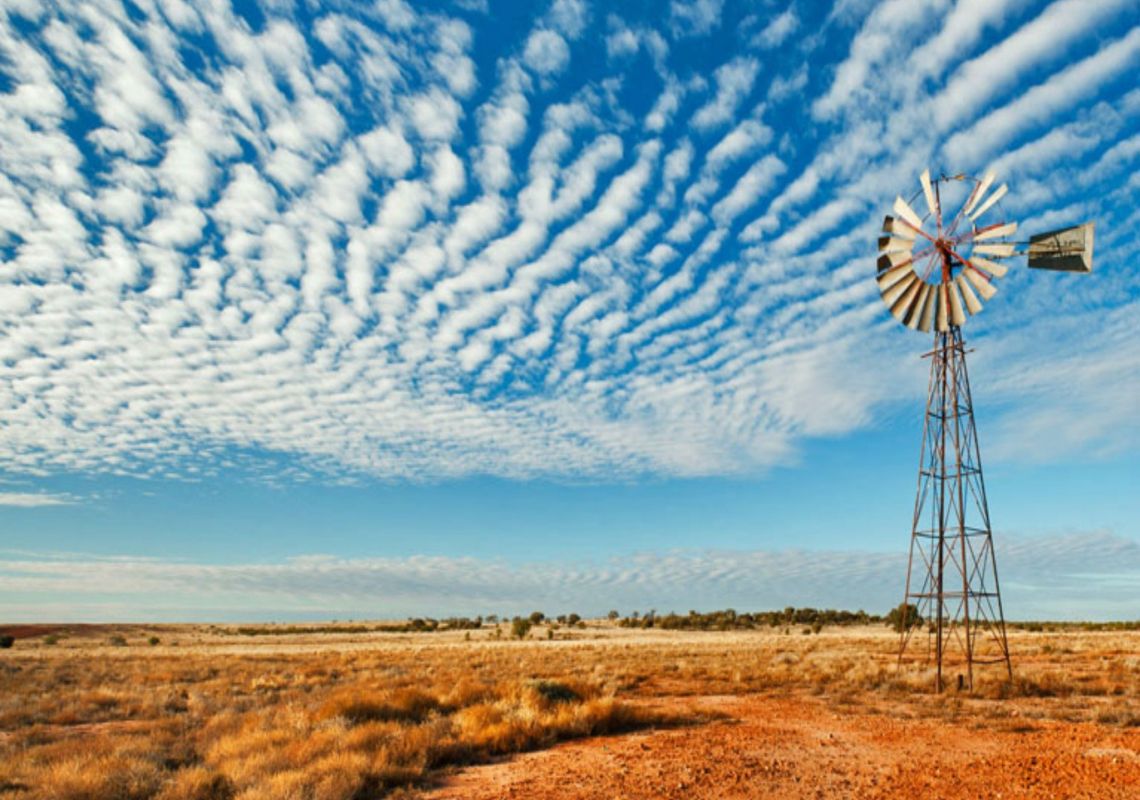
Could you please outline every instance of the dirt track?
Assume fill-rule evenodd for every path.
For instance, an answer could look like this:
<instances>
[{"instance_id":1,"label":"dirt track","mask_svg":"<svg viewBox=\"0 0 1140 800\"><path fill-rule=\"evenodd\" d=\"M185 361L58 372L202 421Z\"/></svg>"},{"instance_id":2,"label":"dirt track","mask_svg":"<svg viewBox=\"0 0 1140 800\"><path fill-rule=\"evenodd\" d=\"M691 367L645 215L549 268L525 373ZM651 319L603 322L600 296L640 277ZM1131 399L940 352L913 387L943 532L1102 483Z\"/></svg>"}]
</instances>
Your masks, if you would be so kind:
<instances>
[{"instance_id":1,"label":"dirt track","mask_svg":"<svg viewBox=\"0 0 1140 800\"><path fill-rule=\"evenodd\" d=\"M488 800L502 798L724 798L971 798L1140 798L1140 728L1111 728L1089 723L967 718L960 722L871 713L869 709L830 708L818 698L752 696L665 699L674 709L723 714L726 718L695 727L575 741L550 749L456 772L425 797L435 800Z\"/></svg>"}]
</instances>

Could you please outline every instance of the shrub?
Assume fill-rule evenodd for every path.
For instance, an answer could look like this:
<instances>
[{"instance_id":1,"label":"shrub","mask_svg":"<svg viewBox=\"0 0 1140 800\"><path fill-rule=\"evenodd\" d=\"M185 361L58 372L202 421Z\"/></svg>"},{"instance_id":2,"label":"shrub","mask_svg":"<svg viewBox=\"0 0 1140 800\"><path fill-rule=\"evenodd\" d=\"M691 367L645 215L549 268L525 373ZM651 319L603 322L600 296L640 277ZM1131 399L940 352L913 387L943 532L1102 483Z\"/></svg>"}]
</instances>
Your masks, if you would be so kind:
<instances>
[{"instance_id":1,"label":"shrub","mask_svg":"<svg viewBox=\"0 0 1140 800\"><path fill-rule=\"evenodd\" d=\"M13 647L15 640L14 636L10 635L2 635L0 638L0 649L7 649Z\"/></svg>"},{"instance_id":2,"label":"shrub","mask_svg":"<svg viewBox=\"0 0 1140 800\"><path fill-rule=\"evenodd\" d=\"M525 639L532 627L532 621L527 618L517 617L512 621L511 628L511 632L514 637L518 639Z\"/></svg>"},{"instance_id":3,"label":"shrub","mask_svg":"<svg viewBox=\"0 0 1140 800\"><path fill-rule=\"evenodd\" d=\"M536 625L541 623L545 620L545 616L543 612L537 611L533 611L529 616L529 620L532 624Z\"/></svg>"},{"instance_id":4,"label":"shrub","mask_svg":"<svg viewBox=\"0 0 1140 800\"><path fill-rule=\"evenodd\" d=\"M160 637L151 635L148 640L148 644L151 646L156 646L160 644Z\"/></svg>"},{"instance_id":5,"label":"shrub","mask_svg":"<svg viewBox=\"0 0 1140 800\"><path fill-rule=\"evenodd\" d=\"M50 634L44 637L43 641L45 645L55 645L60 641L62 637L58 634Z\"/></svg>"},{"instance_id":6,"label":"shrub","mask_svg":"<svg viewBox=\"0 0 1140 800\"><path fill-rule=\"evenodd\" d=\"M901 604L890 611L886 619L886 625L900 632L905 628L911 628L923 624L923 619L919 614L917 606L913 604Z\"/></svg>"},{"instance_id":7,"label":"shrub","mask_svg":"<svg viewBox=\"0 0 1140 800\"><path fill-rule=\"evenodd\" d=\"M534 680L528 684L541 698L545 704L553 704L582 701L582 695L573 688L565 683L549 680Z\"/></svg>"},{"instance_id":8,"label":"shrub","mask_svg":"<svg viewBox=\"0 0 1140 800\"><path fill-rule=\"evenodd\" d=\"M124 636L117 634L112 636L108 639L108 643L112 646L119 647L123 647L127 646L127 642Z\"/></svg>"},{"instance_id":9,"label":"shrub","mask_svg":"<svg viewBox=\"0 0 1140 800\"><path fill-rule=\"evenodd\" d=\"M421 722L433 712L440 709L439 700L431 694L415 689L402 689L378 694L354 689L336 693L321 706L317 715L318 719L327 719L339 717L354 725L370 722Z\"/></svg>"}]
</instances>

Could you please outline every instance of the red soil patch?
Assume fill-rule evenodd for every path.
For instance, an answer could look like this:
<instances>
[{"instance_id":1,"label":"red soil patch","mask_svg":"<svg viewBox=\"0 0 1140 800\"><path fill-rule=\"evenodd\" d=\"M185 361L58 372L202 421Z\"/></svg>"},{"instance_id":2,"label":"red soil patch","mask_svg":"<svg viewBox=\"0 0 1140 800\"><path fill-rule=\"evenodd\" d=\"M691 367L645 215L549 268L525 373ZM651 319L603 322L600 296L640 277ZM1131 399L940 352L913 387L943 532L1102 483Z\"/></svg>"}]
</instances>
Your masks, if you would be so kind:
<instances>
[{"instance_id":1,"label":"red soil patch","mask_svg":"<svg viewBox=\"0 0 1140 800\"><path fill-rule=\"evenodd\" d=\"M66 631L70 629L62 625L40 624L15 624L11 625L0 625L0 636L7 635L11 636L18 640L48 635L54 633Z\"/></svg>"},{"instance_id":2,"label":"red soil patch","mask_svg":"<svg viewBox=\"0 0 1140 800\"><path fill-rule=\"evenodd\" d=\"M727 714L727 719L695 727L575 741L547 750L457 772L425 797L435 800L498 800L502 798L657 798L734 800L740 798L942 798L952 800L987 798L1140 798L1140 729L1084 723L969 717L960 721L907 718L907 706L881 715L866 707L831 706L818 698L756 696L667 699L652 704L671 711ZM909 714L922 709L918 698L909 707Z\"/></svg>"}]
</instances>

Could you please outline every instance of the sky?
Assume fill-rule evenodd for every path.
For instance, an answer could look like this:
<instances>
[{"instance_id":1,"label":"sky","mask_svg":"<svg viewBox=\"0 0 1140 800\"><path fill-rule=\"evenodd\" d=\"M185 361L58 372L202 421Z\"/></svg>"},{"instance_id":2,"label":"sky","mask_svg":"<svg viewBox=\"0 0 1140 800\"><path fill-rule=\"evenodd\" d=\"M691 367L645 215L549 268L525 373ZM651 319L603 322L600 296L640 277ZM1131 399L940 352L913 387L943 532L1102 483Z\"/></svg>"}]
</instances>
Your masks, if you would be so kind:
<instances>
[{"instance_id":1,"label":"sky","mask_svg":"<svg viewBox=\"0 0 1140 800\"><path fill-rule=\"evenodd\" d=\"M1140 289L1136 199L1140 191L1140 8L1131 0L844 0L831 4L720 1L375 3L202 0L7 0L0 14L0 618L14 620L262 620L506 614L815 606L886 611L903 595L930 340L892 320L874 285L877 234L895 196L919 192L918 174L996 173L1011 189L997 209L1027 234L1095 220L1095 269L1090 275L1031 271L1015 262L993 301L964 327L1006 613L1012 619L1140 619Z\"/></svg>"}]
</instances>

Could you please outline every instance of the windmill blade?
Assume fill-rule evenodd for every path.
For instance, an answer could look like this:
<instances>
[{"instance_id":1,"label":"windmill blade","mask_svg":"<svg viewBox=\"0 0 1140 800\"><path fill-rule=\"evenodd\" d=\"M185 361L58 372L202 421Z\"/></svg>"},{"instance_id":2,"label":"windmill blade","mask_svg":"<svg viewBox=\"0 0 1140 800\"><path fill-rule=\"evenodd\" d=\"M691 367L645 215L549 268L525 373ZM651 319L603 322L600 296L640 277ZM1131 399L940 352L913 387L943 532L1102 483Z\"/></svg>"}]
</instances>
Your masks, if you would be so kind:
<instances>
[{"instance_id":1,"label":"windmill blade","mask_svg":"<svg viewBox=\"0 0 1140 800\"><path fill-rule=\"evenodd\" d=\"M911 239L915 239L917 234L913 228L900 220L888 215L884 219L882 230L892 236L902 238Z\"/></svg>"},{"instance_id":2,"label":"windmill blade","mask_svg":"<svg viewBox=\"0 0 1140 800\"><path fill-rule=\"evenodd\" d=\"M974 269L966 268L962 273L982 297L987 301L991 299L997 293L997 289L993 284L977 271Z\"/></svg>"},{"instance_id":3,"label":"windmill blade","mask_svg":"<svg viewBox=\"0 0 1140 800\"><path fill-rule=\"evenodd\" d=\"M890 310L892 315L901 323L904 322L911 310L925 282L920 279L916 279L910 286L892 305Z\"/></svg>"},{"instance_id":4,"label":"windmill blade","mask_svg":"<svg viewBox=\"0 0 1140 800\"><path fill-rule=\"evenodd\" d=\"M925 333L931 330L934 320L936 308L938 301L938 293L935 286L927 284L928 291L925 298L925 302L918 325L918 329Z\"/></svg>"},{"instance_id":5,"label":"windmill blade","mask_svg":"<svg viewBox=\"0 0 1140 800\"><path fill-rule=\"evenodd\" d=\"M917 283L921 283L921 279L912 272L908 276L888 289L882 292L882 297L884 301L892 310L897 300L901 297Z\"/></svg>"},{"instance_id":6,"label":"windmill blade","mask_svg":"<svg viewBox=\"0 0 1140 800\"><path fill-rule=\"evenodd\" d=\"M937 289L938 298L936 314L936 327L939 332L945 332L949 330L950 326L950 315L949 302L945 284L938 284Z\"/></svg>"},{"instance_id":7,"label":"windmill blade","mask_svg":"<svg viewBox=\"0 0 1140 800\"><path fill-rule=\"evenodd\" d=\"M952 283L943 284L946 288L949 301L952 323L957 326L963 325L967 320L961 297L958 293L956 283Z\"/></svg>"},{"instance_id":8,"label":"windmill blade","mask_svg":"<svg viewBox=\"0 0 1140 800\"><path fill-rule=\"evenodd\" d=\"M985 202L971 213L969 217L972 221L975 220L1002 198L1008 192L1008 188L1007 184L1002 184Z\"/></svg>"},{"instance_id":9,"label":"windmill blade","mask_svg":"<svg viewBox=\"0 0 1140 800\"><path fill-rule=\"evenodd\" d=\"M880 252L890 252L903 251L910 253L913 249L916 243L913 239L890 236L883 236L878 238L878 248Z\"/></svg>"},{"instance_id":10,"label":"windmill blade","mask_svg":"<svg viewBox=\"0 0 1140 800\"><path fill-rule=\"evenodd\" d=\"M909 265L904 264L889 270L880 274L876 280L880 288L880 292L884 292L902 280L909 274L915 274Z\"/></svg>"},{"instance_id":11,"label":"windmill blade","mask_svg":"<svg viewBox=\"0 0 1140 800\"><path fill-rule=\"evenodd\" d=\"M1004 277L1008 271L1008 267L979 256L971 256L969 263L974 267L982 270L998 278Z\"/></svg>"},{"instance_id":12,"label":"windmill blade","mask_svg":"<svg viewBox=\"0 0 1140 800\"><path fill-rule=\"evenodd\" d=\"M931 216L936 217L939 215L940 211L931 183L929 169L925 169L920 175L920 179L928 208Z\"/></svg>"},{"instance_id":13,"label":"windmill blade","mask_svg":"<svg viewBox=\"0 0 1140 800\"><path fill-rule=\"evenodd\" d=\"M961 213L968 216L972 210L981 198L992 184L996 177L995 173L989 171L984 177L981 183L977 184L971 193L966 204Z\"/></svg>"},{"instance_id":14,"label":"windmill blade","mask_svg":"<svg viewBox=\"0 0 1140 800\"><path fill-rule=\"evenodd\" d=\"M1011 243L989 243L977 245L973 248L973 252L978 254L1003 258L1012 256L1015 252L1015 245Z\"/></svg>"},{"instance_id":15,"label":"windmill blade","mask_svg":"<svg viewBox=\"0 0 1140 800\"><path fill-rule=\"evenodd\" d=\"M974 241L981 241L990 239L1001 238L1014 234L1019 224L1015 222L1004 224L996 224L982 229L976 232L973 237Z\"/></svg>"},{"instance_id":16,"label":"windmill blade","mask_svg":"<svg viewBox=\"0 0 1140 800\"><path fill-rule=\"evenodd\" d=\"M916 231L921 230L922 226L922 221L910 206L901 196L897 196L893 208L894 212L900 217Z\"/></svg>"},{"instance_id":17,"label":"windmill blade","mask_svg":"<svg viewBox=\"0 0 1140 800\"><path fill-rule=\"evenodd\" d=\"M912 330L916 330L920 325L928 302L933 290L932 285L923 282L919 293L911 307L910 311L903 323Z\"/></svg>"},{"instance_id":18,"label":"windmill blade","mask_svg":"<svg viewBox=\"0 0 1140 800\"><path fill-rule=\"evenodd\" d=\"M957 287L962 296L966 307L971 315L976 315L981 311L983 306L965 278L960 273L956 279Z\"/></svg>"},{"instance_id":19,"label":"windmill blade","mask_svg":"<svg viewBox=\"0 0 1140 800\"><path fill-rule=\"evenodd\" d=\"M904 251L898 251L884 254L877 259L877 274L899 266L910 265L913 260L910 252Z\"/></svg>"}]
</instances>

